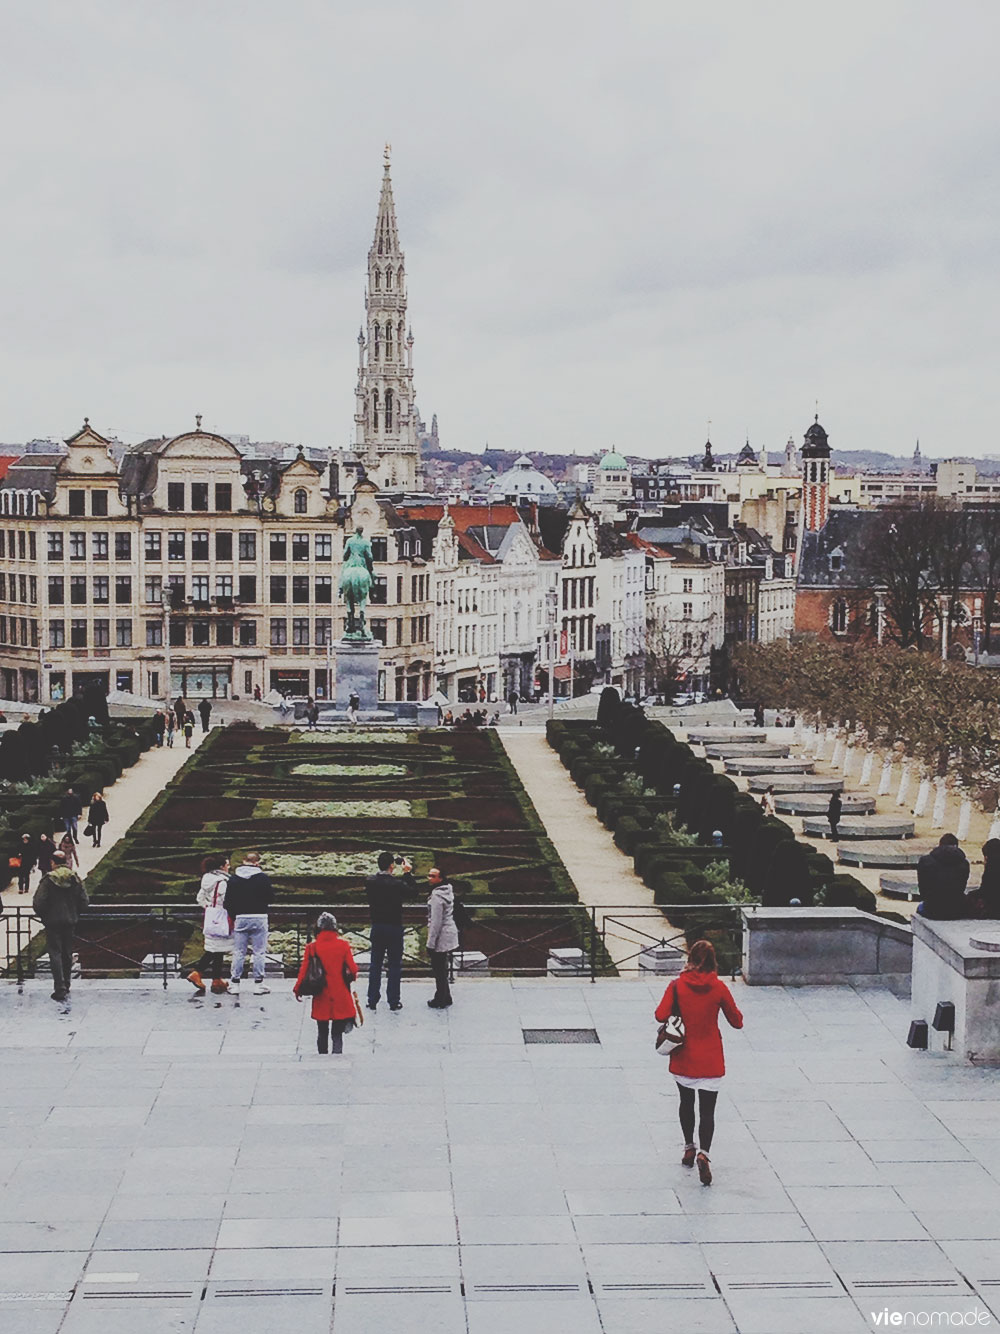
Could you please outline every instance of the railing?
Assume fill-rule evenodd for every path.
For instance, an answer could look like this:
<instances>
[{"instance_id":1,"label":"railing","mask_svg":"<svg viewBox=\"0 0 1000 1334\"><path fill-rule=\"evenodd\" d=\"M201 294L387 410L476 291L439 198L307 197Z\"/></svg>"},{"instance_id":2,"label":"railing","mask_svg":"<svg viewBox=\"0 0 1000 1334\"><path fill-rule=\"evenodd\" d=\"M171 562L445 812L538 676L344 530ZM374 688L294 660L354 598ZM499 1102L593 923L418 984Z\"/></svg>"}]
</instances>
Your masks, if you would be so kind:
<instances>
[{"instance_id":1,"label":"railing","mask_svg":"<svg viewBox=\"0 0 1000 1334\"><path fill-rule=\"evenodd\" d=\"M721 972L737 975L742 961L742 905L585 905L577 903L491 904L471 903L470 920L461 933L461 948L452 955L452 971L463 976L565 976L596 979L627 975L655 976L659 970L648 952L663 945L685 952L687 939L703 935L715 942ZM177 904L93 905L79 920L73 946L83 977L161 977L163 987L191 966L190 959L202 953L202 909ZM36 975L40 958L47 959L43 925L29 907L9 907L0 920L0 976L16 980L19 986ZM284 976L297 974L306 942L312 937L320 906L274 905L269 914L269 954L280 954ZM425 908L405 907L404 977L425 976L429 968L421 931L427 922ZM370 950L370 932L368 904L333 904L342 934L349 935L356 954Z\"/></svg>"}]
</instances>

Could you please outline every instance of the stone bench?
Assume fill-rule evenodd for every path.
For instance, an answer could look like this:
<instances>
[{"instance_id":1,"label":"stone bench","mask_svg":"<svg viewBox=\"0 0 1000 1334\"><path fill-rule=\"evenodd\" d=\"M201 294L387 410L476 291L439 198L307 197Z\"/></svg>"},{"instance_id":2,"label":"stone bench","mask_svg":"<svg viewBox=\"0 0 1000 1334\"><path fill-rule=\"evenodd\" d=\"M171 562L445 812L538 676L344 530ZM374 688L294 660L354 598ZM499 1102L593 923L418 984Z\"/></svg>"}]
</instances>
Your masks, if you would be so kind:
<instances>
[{"instance_id":1,"label":"stone bench","mask_svg":"<svg viewBox=\"0 0 1000 1334\"><path fill-rule=\"evenodd\" d=\"M774 788L775 793L827 793L827 803L831 792L843 790L844 778L769 772L750 776L748 785L751 792L763 792L770 786Z\"/></svg>"},{"instance_id":2,"label":"stone bench","mask_svg":"<svg viewBox=\"0 0 1000 1334\"><path fill-rule=\"evenodd\" d=\"M743 909L743 977L749 985L884 985L899 994L908 990L912 948L911 928L850 908L822 907L791 907Z\"/></svg>"},{"instance_id":3,"label":"stone bench","mask_svg":"<svg viewBox=\"0 0 1000 1334\"><path fill-rule=\"evenodd\" d=\"M954 1061L996 1064L1000 1057L1000 922L969 919L942 922L913 916L913 968L911 1010L913 1019L928 1023L928 1050L947 1053ZM953 1005L953 1035L932 1027L939 1005Z\"/></svg>"},{"instance_id":4,"label":"stone bench","mask_svg":"<svg viewBox=\"0 0 1000 1334\"><path fill-rule=\"evenodd\" d=\"M776 793L774 797L776 810L780 814L805 815L824 815L829 802L829 795L822 792L817 793L805 792ZM842 798L842 809L844 817L853 815L858 816L873 814L876 809L876 799L872 797L846 794Z\"/></svg>"},{"instance_id":5,"label":"stone bench","mask_svg":"<svg viewBox=\"0 0 1000 1334\"><path fill-rule=\"evenodd\" d=\"M693 745L706 745L716 743L737 743L741 745L758 744L768 744L767 732L760 730L753 730L746 727L736 726L732 727L697 728L688 730L686 740Z\"/></svg>"},{"instance_id":6,"label":"stone bench","mask_svg":"<svg viewBox=\"0 0 1000 1334\"><path fill-rule=\"evenodd\" d=\"M837 843L838 860L846 865L880 868L903 867L915 867L920 858L936 846L935 842L911 839L900 842L893 842L876 840L868 841L859 840L853 843Z\"/></svg>"},{"instance_id":7,"label":"stone bench","mask_svg":"<svg viewBox=\"0 0 1000 1334\"><path fill-rule=\"evenodd\" d=\"M916 828L912 819L870 816L860 816L848 817L842 816L838 823L838 840L874 840L909 839L913 837ZM803 833L812 837L828 837L830 833L829 820L818 817L806 817L803 822Z\"/></svg>"},{"instance_id":8,"label":"stone bench","mask_svg":"<svg viewBox=\"0 0 1000 1334\"><path fill-rule=\"evenodd\" d=\"M790 755L790 746L774 743L751 745L712 742L705 744L705 754L708 759L723 760L745 758L753 759L758 758L785 759Z\"/></svg>"},{"instance_id":9,"label":"stone bench","mask_svg":"<svg viewBox=\"0 0 1000 1334\"><path fill-rule=\"evenodd\" d=\"M777 775L799 775L812 774L814 770L814 762L810 760L789 758L781 759L753 758L748 756L724 761L726 773L748 775L772 774Z\"/></svg>"},{"instance_id":10,"label":"stone bench","mask_svg":"<svg viewBox=\"0 0 1000 1334\"><path fill-rule=\"evenodd\" d=\"M887 897L896 898L912 901L919 899L919 894L916 873L894 873L890 872L881 876L879 882L880 892ZM967 886L966 892L970 894L980 889L979 882L970 882Z\"/></svg>"}]
</instances>

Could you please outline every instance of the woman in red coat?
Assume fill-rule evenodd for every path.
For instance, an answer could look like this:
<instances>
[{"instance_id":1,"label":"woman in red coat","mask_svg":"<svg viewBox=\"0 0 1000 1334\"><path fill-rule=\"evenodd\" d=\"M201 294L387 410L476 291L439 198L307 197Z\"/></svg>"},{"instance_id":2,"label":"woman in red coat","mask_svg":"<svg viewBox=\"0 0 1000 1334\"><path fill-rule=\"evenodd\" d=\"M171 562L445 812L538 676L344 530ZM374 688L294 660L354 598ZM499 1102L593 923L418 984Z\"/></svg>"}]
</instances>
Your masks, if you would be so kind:
<instances>
[{"instance_id":1,"label":"woman in red coat","mask_svg":"<svg viewBox=\"0 0 1000 1334\"><path fill-rule=\"evenodd\" d=\"M315 954L321 959L326 976L326 984L322 992L312 998L311 1016L317 1023L317 1049L320 1054L343 1054L343 1035L353 1029L356 1010L353 996L346 978L356 979L358 971L349 943L339 936L337 921L332 913L322 912L317 920L317 938L306 945L299 974L293 989L297 1000L302 1001L299 989L304 979L310 958Z\"/></svg>"},{"instance_id":2,"label":"woman in red coat","mask_svg":"<svg viewBox=\"0 0 1000 1334\"><path fill-rule=\"evenodd\" d=\"M710 941L700 940L691 946L686 967L680 976L670 983L655 1013L658 1022L664 1023L673 1011L675 999L684 1023L685 1039L670 1055L670 1069L677 1083L680 1097L679 1117L685 1143L681 1164L690 1168L696 1160L702 1185L711 1185L712 1177L709 1156L714 1130L715 1103L726 1070L719 1024L720 1009L732 1028L743 1027L743 1017L726 985L718 978L715 951ZM698 1099L698 1124L699 1148L694 1147L696 1091Z\"/></svg>"}]
</instances>

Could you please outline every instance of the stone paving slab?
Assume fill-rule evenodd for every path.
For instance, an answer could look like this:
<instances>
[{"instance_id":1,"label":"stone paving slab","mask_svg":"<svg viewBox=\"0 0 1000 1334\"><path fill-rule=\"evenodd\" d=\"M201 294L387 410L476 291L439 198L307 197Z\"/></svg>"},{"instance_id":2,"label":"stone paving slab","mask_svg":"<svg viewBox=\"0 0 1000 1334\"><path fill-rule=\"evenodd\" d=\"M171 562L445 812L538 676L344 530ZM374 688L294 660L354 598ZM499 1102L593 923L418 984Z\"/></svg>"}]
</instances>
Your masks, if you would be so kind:
<instances>
[{"instance_id":1,"label":"stone paving slab","mask_svg":"<svg viewBox=\"0 0 1000 1334\"><path fill-rule=\"evenodd\" d=\"M430 983L404 982L402 1012L380 1010L346 1040L343 1058L316 1056L311 1019L282 982L266 997L192 999L186 986L82 981L70 1007L53 1005L43 983L0 984L0 1053L5 1077L0 1158L0 1329L14 1331L220 1330L294 1327L303 1330L588 1331L629 1334L675 1329L736 1334L870 1330L872 1310L1000 1312L1000 1074L905 1048L908 1007L886 991L733 987L747 1026L724 1033L729 1071L719 1103L711 1189L680 1165L675 1087L651 1044L662 981L478 980L456 984L453 1009L429 1013ZM594 1027L600 1042L587 1046L525 1045L525 1027ZM88 1040L122 1019L134 1045L121 1051ZM490 1035L498 1027L518 1039L497 1044Z\"/></svg>"}]
</instances>

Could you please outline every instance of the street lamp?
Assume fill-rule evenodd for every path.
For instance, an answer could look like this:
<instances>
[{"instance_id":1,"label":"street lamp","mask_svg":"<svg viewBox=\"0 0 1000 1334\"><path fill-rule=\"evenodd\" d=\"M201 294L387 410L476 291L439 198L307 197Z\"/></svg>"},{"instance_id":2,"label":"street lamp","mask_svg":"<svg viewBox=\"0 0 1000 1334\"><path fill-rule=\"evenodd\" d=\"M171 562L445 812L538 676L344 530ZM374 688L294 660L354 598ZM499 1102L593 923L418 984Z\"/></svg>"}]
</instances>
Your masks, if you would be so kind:
<instances>
[{"instance_id":1,"label":"street lamp","mask_svg":"<svg viewBox=\"0 0 1000 1334\"><path fill-rule=\"evenodd\" d=\"M558 605L558 589L550 588L546 593L548 643L549 647L548 656L548 716L551 720L554 716L554 681L555 659L555 633L557 621Z\"/></svg>"}]
</instances>

